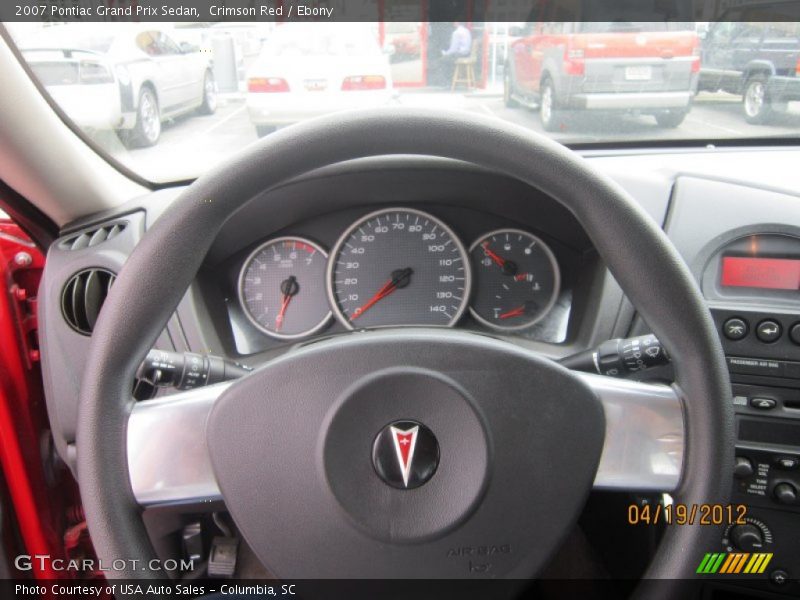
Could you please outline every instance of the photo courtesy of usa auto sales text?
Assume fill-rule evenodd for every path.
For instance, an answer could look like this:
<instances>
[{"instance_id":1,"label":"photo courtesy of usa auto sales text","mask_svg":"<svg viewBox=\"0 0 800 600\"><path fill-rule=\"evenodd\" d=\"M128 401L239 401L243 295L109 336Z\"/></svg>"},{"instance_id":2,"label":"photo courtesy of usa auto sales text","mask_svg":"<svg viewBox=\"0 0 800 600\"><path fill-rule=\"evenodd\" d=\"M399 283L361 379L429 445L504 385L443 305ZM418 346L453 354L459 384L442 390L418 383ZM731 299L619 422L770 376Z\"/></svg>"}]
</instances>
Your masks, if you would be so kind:
<instances>
[{"instance_id":1,"label":"photo courtesy of usa auto sales text","mask_svg":"<svg viewBox=\"0 0 800 600\"><path fill-rule=\"evenodd\" d=\"M36 597L56 596L69 597L106 597L110 596L119 597L137 595L153 595L194 597L215 591L206 586L185 584L144 584L134 583L93 585L61 583L39 585L17 584L14 589L17 597L27 596Z\"/></svg>"},{"instance_id":2,"label":"photo courtesy of usa auto sales text","mask_svg":"<svg viewBox=\"0 0 800 600\"><path fill-rule=\"evenodd\" d=\"M224 584L217 586L175 583L165 584L119 583L99 583L92 585L63 583L43 584L15 584L15 593L17 597L31 597L38 598L50 596L56 596L72 598L100 597L151 596L194 598L200 596L217 593L223 596L237 596L253 594L263 597L295 596L298 592L295 584L267 585L258 584L254 585Z\"/></svg>"}]
</instances>

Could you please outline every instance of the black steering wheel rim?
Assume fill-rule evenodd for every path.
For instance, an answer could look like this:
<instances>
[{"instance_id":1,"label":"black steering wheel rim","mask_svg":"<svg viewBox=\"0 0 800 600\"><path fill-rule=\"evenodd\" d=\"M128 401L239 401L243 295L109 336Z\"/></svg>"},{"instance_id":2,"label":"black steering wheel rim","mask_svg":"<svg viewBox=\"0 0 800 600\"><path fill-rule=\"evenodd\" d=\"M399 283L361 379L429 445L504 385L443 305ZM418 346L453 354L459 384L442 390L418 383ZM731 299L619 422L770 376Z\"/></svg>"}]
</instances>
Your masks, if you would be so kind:
<instances>
[{"instance_id":1,"label":"black steering wheel rim","mask_svg":"<svg viewBox=\"0 0 800 600\"><path fill-rule=\"evenodd\" d=\"M729 402L730 386L721 347L713 323L694 279L665 234L622 188L590 167L581 157L548 139L494 119L464 113L391 108L339 114L289 127L250 147L229 162L196 180L148 231L122 269L94 331L82 385L77 440L78 474L87 520L98 556L106 560L122 557L139 559L141 565L156 557L131 490L126 461L126 422L133 405L130 384L137 368L193 280L215 236L229 216L258 193L317 168L352 159L383 155L428 155L466 161L524 181L556 199L574 213L624 291L673 356L677 381L685 397L686 443L681 484L675 495L676 501L692 504L725 502L730 492L733 451L733 412ZM716 528L695 526L669 528L645 578L683 580L693 577L698 550L706 551L719 542ZM132 570L115 572L113 576L136 578L164 576L158 571Z\"/></svg>"}]
</instances>

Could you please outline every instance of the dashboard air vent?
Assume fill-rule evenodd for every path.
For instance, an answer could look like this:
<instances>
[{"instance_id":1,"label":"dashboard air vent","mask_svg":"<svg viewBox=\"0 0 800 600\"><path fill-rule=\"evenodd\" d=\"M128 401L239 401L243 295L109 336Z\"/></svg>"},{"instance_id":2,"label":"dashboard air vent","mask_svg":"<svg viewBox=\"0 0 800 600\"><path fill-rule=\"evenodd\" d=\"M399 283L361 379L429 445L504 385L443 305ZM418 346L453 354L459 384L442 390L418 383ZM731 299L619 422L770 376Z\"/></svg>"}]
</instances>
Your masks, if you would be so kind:
<instances>
[{"instance_id":1,"label":"dashboard air vent","mask_svg":"<svg viewBox=\"0 0 800 600\"><path fill-rule=\"evenodd\" d=\"M104 226L83 231L77 234L63 240L60 245L64 248L70 250L78 250L94 246L117 236L127 227L125 222L118 223L110 224Z\"/></svg>"},{"instance_id":2,"label":"dashboard air vent","mask_svg":"<svg viewBox=\"0 0 800 600\"><path fill-rule=\"evenodd\" d=\"M115 274L107 270L98 268L92 268L83 270L73 275L62 290L62 312L65 319L72 329L84 335L91 335L105 299L115 279Z\"/></svg>"}]
</instances>

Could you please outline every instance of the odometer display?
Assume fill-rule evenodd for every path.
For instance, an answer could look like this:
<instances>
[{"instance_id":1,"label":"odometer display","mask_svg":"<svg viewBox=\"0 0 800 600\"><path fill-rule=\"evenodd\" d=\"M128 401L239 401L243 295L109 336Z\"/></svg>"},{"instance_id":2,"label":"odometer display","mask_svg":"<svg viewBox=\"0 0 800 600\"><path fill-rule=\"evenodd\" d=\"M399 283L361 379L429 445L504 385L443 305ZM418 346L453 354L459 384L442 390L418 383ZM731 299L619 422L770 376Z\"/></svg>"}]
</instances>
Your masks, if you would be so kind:
<instances>
[{"instance_id":1,"label":"odometer display","mask_svg":"<svg viewBox=\"0 0 800 600\"><path fill-rule=\"evenodd\" d=\"M470 266L465 248L453 232L438 219L424 212L403 208L394 208L371 213L350 227L339 240L331 253L328 268L328 289L334 312L339 320L349 329L394 326L451 326L461 317L468 303L471 279Z\"/></svg>"}]
</instances>

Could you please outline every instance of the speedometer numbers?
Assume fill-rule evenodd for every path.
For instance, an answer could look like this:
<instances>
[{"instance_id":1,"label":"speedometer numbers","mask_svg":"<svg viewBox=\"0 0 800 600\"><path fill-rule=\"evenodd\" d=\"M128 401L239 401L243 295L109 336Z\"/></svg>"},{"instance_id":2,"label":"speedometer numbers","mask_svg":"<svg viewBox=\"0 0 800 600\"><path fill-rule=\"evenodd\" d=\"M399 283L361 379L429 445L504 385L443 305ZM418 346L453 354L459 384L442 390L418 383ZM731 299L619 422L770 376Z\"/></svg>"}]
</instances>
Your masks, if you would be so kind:
<instances>
[{"instance_id":1,"label":"speedometer numbers","mask_svg":"<svg viewBox=\"0 0 800 600\"><path fill-rule=\"evenodd\" d=\"M559 270L554 254L546 244L536 236L521 230L511 229L501 229L489 233L478 239L469 250L473 265L476 290L469 310L476 320L493 329L509 331L523 329L532 325L544 317L556 301L560 282Z\"/></svg>"},{"instance_id":2,"label":"speedometer numbers","mask_svg":"<svg viewBox=\"0 0 800 600\"><path fill-rule=\"evenodd\" d=\"M367 215L349 228L339 240L331 253L328 269L328 293L336 316L348 329L394 326L451 326L460 318L467 306L470 291L471 275L467 253L456 235L438 219L426 213L412 209L399 208L378 211Z\"/></svg>"},{"instance_id":3,"label":"speedometer numbers","mask_svg":"<svg viewBox=\"0 0 800 600\"><path fill-rule=\"evenodd\" d=\"M247 317L258 329L273 337L281 339L294 339L304 337L321 329L331 319L331 312L324 292L327 255L321 247L306 238L284 237L272 240L260 246L247 258L240 274L239 293L242 306Z\"/></svg>"}]
</instances>

